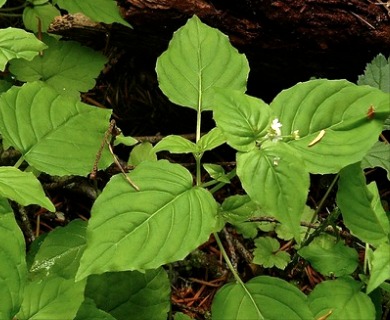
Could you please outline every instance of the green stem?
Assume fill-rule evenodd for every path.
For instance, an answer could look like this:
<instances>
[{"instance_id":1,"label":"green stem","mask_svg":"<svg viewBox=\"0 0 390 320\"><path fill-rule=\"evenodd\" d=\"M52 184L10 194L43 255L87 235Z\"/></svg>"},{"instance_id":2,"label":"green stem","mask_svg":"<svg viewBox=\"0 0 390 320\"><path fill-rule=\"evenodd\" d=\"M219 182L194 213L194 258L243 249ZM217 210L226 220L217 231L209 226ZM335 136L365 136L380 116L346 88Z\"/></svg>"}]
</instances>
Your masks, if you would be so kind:
<instances>
[{"instance_id":1,"label":"green stem","mask_svg":"<svg viewBox=\"0 0 390 320\"><path fill-rule=\"evenodd\" d=\"M263 320L265 319L263 315L262 315L255 302L252 295L249 291L233 266L229 258L217 233L213 233L215 239L221 252L224 259L229 269L232 273L236 281L243 289L257 310L259 318L259 319Z\"/></svg>"},{"instance_id":2,"label":"green stem","mask_svg":"<svg viewBox=\"0 0 390 320\"><path fill-rule=\"evenodd\" d=\"M22 155L14 165L15 168L19 168L22 163L23 163L24 159L24 158Z\"/></svg>"},{"instance_id":3,"label":"green stem","mask_svg":"<svg viewBox=\"0 0 390 320\"><path fill-rule=\"evenodd\" d=\"M325 202L333 188L337 181L339 177L339 174L337 174L331 183L327 190L325 194L322 198L314 213L313 214L310 224L306 232L304 237L304 241L307 240L308 237L311 229L310 225L313 224L318 214L322 208Z\"/></svg>"},{"instance_id":4,"label":"green stem","mask_svg":"<svg viewBox=\"0 0 390 320\"><path fill-rule=\"evenodd\" d=\"M7 17L22 17L22 14L10 13L6 13L0 12L0 16Z\"/></svg>"}]
</instances>

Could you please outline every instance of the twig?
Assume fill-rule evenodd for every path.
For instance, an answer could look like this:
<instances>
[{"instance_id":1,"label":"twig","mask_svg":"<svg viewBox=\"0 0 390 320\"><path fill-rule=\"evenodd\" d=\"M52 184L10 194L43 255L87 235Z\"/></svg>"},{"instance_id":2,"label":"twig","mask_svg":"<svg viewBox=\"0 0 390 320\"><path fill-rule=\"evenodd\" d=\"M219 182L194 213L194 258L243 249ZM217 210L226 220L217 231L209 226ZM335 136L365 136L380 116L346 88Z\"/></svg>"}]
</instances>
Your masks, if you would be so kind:
<instances>
[{"instance_id":1,"label":"twig","mask_svg":"<svg viewBox=\"0 0 390 320\"><path fill-rule=\"evenodd\" d=\"M30 222L27 212L24 206L18 204L18 213L19 211L21 221L29 243L33 242L35 239L35 235Z\"/></svg>"},{"instance_id":2,"label":"twig","mask_svg":"<svg viewBox=\"0 0 390 320\"><path fill-rule=\"evenodd\" d=\"M369 26L371 29L375 30L376 28L374 26L364 19L357 14L353 12L349 12L365 24Z\"/></svg>"}]
</instances>

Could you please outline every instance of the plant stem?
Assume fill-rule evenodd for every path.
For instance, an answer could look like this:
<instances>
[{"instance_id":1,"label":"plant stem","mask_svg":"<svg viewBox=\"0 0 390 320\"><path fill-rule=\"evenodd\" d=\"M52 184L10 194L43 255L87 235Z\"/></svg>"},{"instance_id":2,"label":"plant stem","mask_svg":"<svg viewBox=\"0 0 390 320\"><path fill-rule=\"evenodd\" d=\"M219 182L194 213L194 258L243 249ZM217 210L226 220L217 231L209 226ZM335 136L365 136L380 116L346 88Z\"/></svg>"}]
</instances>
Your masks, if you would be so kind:
<instances>
[{"instance_id":1,"label":"plant stem","mask_svg":"<svg viewBox=\"0 0 390 320\"><path fill-rule=\"evenodd\" d=\"M307 240L308 237L311 229L310 225L313 224L319 212L322 208L325 202L333 188L337 181L339 177L339 174L337 174L334 178L327 190L325 194L322 198L313 215L308 228L306 232L304 237L304 241Z\"/></svg>"},{"instance_id":2,"label":"plant stem","mask_svg":"<svg viewBox=\"0 0 390 320\"><path fill-rule=\"evenodd\" d=\"M218 234L215 232L213 234L216 241L224 259L229 269L232 273L236 281L243 289L257 310L258 312L259 319L264 320L264 316L259 311L255 301L254 300L252 295L249 291L233 266L226 252L220 239Z\"/></svg>"},{"instance_id":3,"label":"plant stem","mask_svg":"<svg viewBox=\"0 0 390 320\"><path fill-rule=\"evenodd\" d=\"M23 163L24 159L24 158L22 155L14 165L15 168L19 168L22 163Z\"/></svg>"},{"instance_id":4,"label":"plant stem","mask_svg":"<svg viewBox=\"0 0 390 320\"><path fill-rule=\"evenodd\" d=\"M27 5L27 1L25 2L21 5L9 8L2 8L0 9L0 13L5 12L9 12L16 11L20 9L24 9Z\"/></svg>"},{"instance_id":5,"label":"plant stem","mask_svg":"<svg viewBox=\"0 0 390 320\"><path fill-rule=\"evenodd\" d=\"M221 182L216 185L216 186L211 189L210 188L210 193L214 193L220 189L227 184L225 182ZM229 178L227 179L232 179L236 174L236 169L234 168L233 170L229 172L226 176Z\"/></svg>"}]
</instances>

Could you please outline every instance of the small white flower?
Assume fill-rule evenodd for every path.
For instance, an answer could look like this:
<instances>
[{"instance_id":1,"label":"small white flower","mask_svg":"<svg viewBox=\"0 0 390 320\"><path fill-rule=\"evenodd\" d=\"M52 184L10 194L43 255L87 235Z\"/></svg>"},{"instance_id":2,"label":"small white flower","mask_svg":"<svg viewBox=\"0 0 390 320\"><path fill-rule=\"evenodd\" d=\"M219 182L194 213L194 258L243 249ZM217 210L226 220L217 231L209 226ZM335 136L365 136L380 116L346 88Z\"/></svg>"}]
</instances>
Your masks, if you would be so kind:
<instances>
[{"instance_id":1,"label":"small white flower","mask_svg":"<svg viewBox=\"0 0 390 320\"><path fill-rule=\"evenodd\" d=\"M299 134L299 130L294 130L292 134L292 138L295 140L298 140L300 138Z\"/></svg>"},{"instance_id":2,"label":"small white flower","mask_svg":"<svg viewBox=\"0 0 390 320\"><path fill-rule=\"evenodd\" d=\"M272 141L275 142L282 140L281 132L280 127L281 129L282 125L276 117L272 122L271 125L270 129L269 129L266 137Z\"/></svg>"}]
</instances>

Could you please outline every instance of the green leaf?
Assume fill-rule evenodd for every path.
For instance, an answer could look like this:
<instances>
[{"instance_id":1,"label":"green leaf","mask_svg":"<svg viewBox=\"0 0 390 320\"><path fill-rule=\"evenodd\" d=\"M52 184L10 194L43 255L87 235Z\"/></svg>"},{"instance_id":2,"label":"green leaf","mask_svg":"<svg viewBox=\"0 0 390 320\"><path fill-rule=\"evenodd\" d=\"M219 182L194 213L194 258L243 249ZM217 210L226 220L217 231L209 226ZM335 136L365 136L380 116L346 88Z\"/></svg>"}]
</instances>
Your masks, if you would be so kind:
<instances>
[{"instance_id":1,"label":"green leaf","mask_svg":"<svg viewBox=\"0 0 390 320\"><path fill-rule=\"evenodd\" d=\"M21 29L9 27L5 29L0 29L0 71L4 71L6 65L9 60L16 58L20 58L28 60L32 60L41 51L47 48L45 44L37 39L34 35L25 31Z\"/></svg>"},{"instance_id":2,"label":"green leaf","mask_svg":"<svg viewBox=\"0 0 390 320\"><path fill-rule=\"evenodd\" d=\"M158 58L156 69L158 77L159 85L164 94L174 103L200 111L213 109L213 97L214 93L212 88L217 87L231 89L235 89L244 92L246 89L246 83L249 71L249 66L246 57L231 46L228 37L216 29L210 27L202 23L198 17L194 16L187 21L186 25L175 32L167 50Z\"/></svg>"},{"instance_id":3,"label":"green leaf","mask_svg":"<svg viewBox=\"0 0 390 320\"><path fill-rule=\"evenodd\" d=\"M193 319L189 316L181 312L176 312L173 319L176 320L191 320Z\"/></svg>"},{"instance_id":4,"label":"green leaf","mask_svg":"<svg viewBox=\"0 0 390 320\"><path fill-rule=\"evenodd\" d=\"M368 85L380 89L385 92L390 92L390 56L387 60L382 54L378 54L372 61L366 65L365 74L358 77L358 85Z\"/></svg>"},{"instance_id":5,"label":"green leaf","mask_svg":"<svg viewBox=\"0 0 390 320\"><path fill-rule=\"evenodd\" d=\"M203 164L204 169L205 169L212 179L216 180L217 181L227 183L227 184L230 183L230 179L227 176L223 167L219 165L215 164Z\"/></svg>"},{"instance_id":6,"label":"green leaf","mask_svg":"<svg viewBox=\"0 0 390 320\"><path fill-rule=\"evenodd\" d=\"M338 278L340 279L324 281L317 285L308 297L309 306L314 315L315 320L326 316L326 320L348 319L375 320L375 308L369 296L360 291L362 284L350 278Z\"/></svg>"},{"instance_id":7,"label":"green leaf","mask_svg":"<svg viewBox=\"0 0 390 320\"><path fill-rule=\"evenodd\" d=\"M215 230L216 223L217 203L209 192L202 188L192 186L193 176L183 167L163 160L156 162L144 161L128 175L141 191L136 191L122 175L114 176L93 205L92 211L87 230L87 247L82 258L77 278L81 279L91 274L97 274L109 271L142 270L156 268L164 264L182 259L193 250L206 241L211 233Z\"/></svg>"},{"instance_id":8,"label":"green leaf","mask_svg":"<svg viewBox=\"0 0 390 320\"><path fill-rule=\"evenodd\" d=\"M251 200L249 196L245 195L233 195L225 199L220 208L220 216L227 222L235 226L236 230L246 238L253 238L257 236L258 230L262 224L261 222L248 222L247 220L255 216L265 216L265 213L261 209L258 204Z\"/></svg>"},{"instance_id":9,"label":"green leaf","mask_svg":"<svg viewBox=\"0 0 390 320\"><path fill-rule=\"evenodd\" d=\"M4 92L5 92L12 87L13 84L11 82L4 80L0 80L0 95Z\"/></svg>"},{"instance_id":10,"label":"green leaf","mask_svg":"<svg viewBox=\"0 0 390 320\"><path fill-rule=\"evenodd\" d=\"M42 186L36 177L31 173L27 172L23 172L14 167L0 167L0 195L13 200L24 206L35 204L42 206L52 212L56 210L52 202L46 197Z\"/></svg>"},{"instance_id":11,"label":"green leaf","mask_svg":"<svg viewBox=\"0 0 390 320\"><path fill-rule=\"evenodd\" d=\"M390 279L390 245L387 243L383 243L374 251L371 263L370 277L367 285L367 289L366 293L369 294L379 286L385 281Z\"/></svg>"},{"instance_id":12,"label":"green leaf","mask_svg":"<svg viewBox=\"0 0 390 320\"><path fill-rule=\"evenodd\" d=\"M73 41L61 41L49 36L45 36L43 40L47 44L49 48L45 50L44 55L35 57L32 61L18 60L14 60L10 62L10 71L15 75L18 80L32 82L32 81L41 80L56 90L59 94L68 95L79 97L80 93L87 91L95 86L95 78L97 78L108 59L100 53Z\"/></svg>"},{"instance_id":13,"label":"green leaf","mask_svg":"<svg viewBox=\"0 0 390 320\"><path fill-rule=\"evenodd\" d=\"M7 200L7 199L0 197L0 294L1 300L0 315L0 319L12 319L19 309L23 299L23 294L27 275L27 271L25 257L25 242L24 237L15 219L14 214Z\"/></svg>"},{"instance_id":14,"label":"green leaf","mask_svg":"<svg viewBox=\"0 0 390 320\"><path fill-rule=\"evenodd\" d=\"M368 152L362 160L361 165L363 169L369 168L380 167L387 171L387 177L390 181L390 144L378 141L373 145L373 146Z\"/></svg>"},{"instance_id":15,"label":"green leaf","mask_svg":"<svg viewBox=\"0 0 390 320\"><path fill-rule=\"evenodd\" d=\"M239 283L231 283L224 286L217 292L212 305L212 316L213 320L223 320L227 319L246 320L254 320L265 319L269 320L292 319L314 319L306 303L306 296L296 287L281 279L267 276L259 276L248 281L245 285L245 290Z\"/></svg>"},{"instance_id":16,"label":"green leaf","mask_svg":"<svg viewBox=\"0 0 390 320\"><path fill-rule=\"evenodd\" d=\"M244 94L238 91L224 90L216 90L214 110L213 115L218 127L225 135L228 144L237 150L244 152L252 150L256 146L256 142L266 135L269 126L271 121L270 116L270 109L268 105L261 100Z\"/></svg>"},{"instance_id":17,"label":"green leaf","mask_svg":"<svg viewBox=\"0 0 390 320\"><path fill-rule=\"evenodd\" d=\"M0 8L5 4L7 0L0 0Z\"/></svg>"},{"instance_id":18,"label":"green leaf","mask_svg":"<svg viewBox=\"0 0 390 320\"><path fill-rule=\"evenodd\" d=\"M154 146L154 152L167 151L171 153L176 153L180 154L187 153L194 153L197 151L196 144L187 139L180 136L174 135L170 135L166 137L165 137L159 142Z\"/></svg>"},{"instance_id":19,"label":"green leaf","mask_svg":"<svg viewBox=\"0 0 390 320\"><path fill-rule=\"evenodd\" d=\"M385 241L387 241L390 231L389 221L380 203L380 199L375 184L373 189L369 190L366 186L365 178L359 163L356 163L341 170L336 201L341 210L345 225L350 229L353 234L363 241L376 246Z\"/></svg>"},{"instance_id":20,"label":"green leaf","mask_svg":"<svg viewBox=\"0 0 390 320\"><path fill-rule=\"evenodd\" d=\"M358 265L358 254L356 250L346 246L343 242L336 239L336 237L325 234L317 237L307 246L301 248L298 252L300 256L309 261L313 268L325 276L333 276L338 277L352 274L356 269Z\"/></svg>"},{"instance_id":21,"label":"green leaf","mask_svg":"<svg viewBox=\"0 0 390 320\"><path fill-rule=\"evenodd\" d=\"M289 229L283 224L277 224L275 227L275 231L277 234L278 238L285 240L289 240L293 239L294 236ZM304 209L303 213L301 217L301 222L312 223L312 221L314 214L314 210L310 208L310 207L306 205ZM308 228L301 225L300 230L301 236L304 236L307 232ZM316 230L312 228L309 234Z\"/></svg>"},{"instance_id":22,"label":"green leaf","mask_svg":"<svg viewBox=\"0 0 390 320\"><path fill-rule=\"evenodd\" d=\"M134 271L105 273L101 275L93 275L88 278L85 295L94 300L98 308L109 313L118 320L136 319L140 320L144 319L163 320L167 319L167 314L170 308L170 283L167 275L163 268L159 268L154 270L148 270L144 273Z\"/></svg>"},{"instance_id":23,"label":"green leaf","mask_svg":"<svg viewBox=\"0 0 390 320\"><path fill-rule=\"evenodd\" d=\"M132 27L129 23L124 20L120 14L119 9L115 1L111 0L57 0L57 3L60 8L67 10L70 14L78 13L82 13L87 16L92 20L96 22L102 22L107 24L111 24L115 22L123 25L128 27Z\"/></svg>"},{"instance_id":24,"label":"green leaf","mask_svg":"<svg viewBox=\"0 0 390 320\"><path fill-rule=\"evenodd\" d=\"M50 3L46 2L45 4L29 6L25 7L23 14L23 21L25 28L33 31L34 32L46 32L48 29L50 24L56 16L61 16L60 11L54 6ZM40 31L38 26L40 20L41 26Z\"/></svg>"},{"instance_id":25,"label":"green leaf","mask_svg":"<svg viewBox=\"0 0 390 320\"><path fill-rule=\"evenodd\" d=\"M221 145L226 142L226 140L222 132L219 128L214 128L206 134L202 136L199 140L197 144L199 154L200 153L202 153L206 151L209 151Z\"/></svg>"},{"instance_id":26,"label":"green leaf","mask_svg":"<svg viewBox=\"0 0 390 320\"><path fill-rule=\"evenodd\" d=\"M114 146L121 144L125 145L126 146L131 146L135 145L140 142L136 139L130 136L124 136L123 133L122 133L115 137Z\"/></svg>"},{"instance_id":27,"label":"green leaf","mask_svg":"<svg viewBox=\"0 0 390 320\"><path fill-rule=\"evenodd\" d=\"M151 143L149 142L142 142L133 148L130 154L128 164L129 162L129 165L135 166L139 165L142 161L157 161L157 156L155 152Z\"/></svg>"},{"instance_id":28,"label":"green leaf","mask_svg":"<svg viewBox=\"0 0 390 320\"><path fill-rule=\"evenodd\" d=\"M48 278L38 279L27 284L24 293L24 298L20 312L16 315L18 320L38 320L47 319L54 320L73 319L76 315L78 309L84 299L84 290L86 283L86 281L75 282L73 278L68 280L58 277L50 277Z\"/></svg>"},{"instance_id":29,"label":"green leaf","mask_svg":"<svg viewBox=\"0 0 390 320\"><path fill-rule=\"evenodd\" d=\"M30 269L30 273L34 276L37 275L43 278L55 275L68 279L75 277L79 265L80 259L86 245L86 238L85 238L87 223L81 220L74 220L64 227L59 227L50 232L43 242L34 258L34 261Z\"/></svg>"},{"instance_id":30,"label":"green leaf","mask_svg":"<svg viewBox=\"0 0 390 320\"><path fill-rule=\"evenodd\" d=\"M294 131L299 130L300 139L289 141L289 145L295 149L303 158L308 171L312 173L336 173L345 166L360 161L375 143L382 130L383 122L389 114L389 95L377 89L366 86L358 86L345 80L332 80L320 79L297 84L291 88L280 93L271 104L274 113L282 125L282 136L291 135ZM375 109L375 114L371 116L367 115L371 107Z\"/></svg>"},{"instance_id":31,"label":"green leaf","mask_svg":"<svg viewBox=\"0 0 390 320\"><path fill-rule=\"evenodd\" d=\"M108 313L104 311L97 308L96 305L92 299L88 298L86 298L80 307L74 320L92 320L90 319L97 320L117 320L112 316Z\"/></svg>"},{"instance_id":32,"label":"green leaf","mask_svg":"<svg viewBox=\"0 0 390 320\"><path fill-rule=\"evenodd\" d=\"M257 202L265 212L273 216L286 226L294 235L294 237L299 244L300 240L300 222L307 198L309 183L309 175L302 164L302 161L293 149L283 142L275 142L267 141L263 144L261 149L254 149L250 152L237 154L237 173L245 190L253 201Z\"/></svg>"},{"instance_id":33,"label":"green leaf","mask_svg":"<svg viewBox=\"0 0 390 320\"><path fill-rule=\"evenodd\" d=\"M14 87L0 96L0 130L4 143L21 151L26 161L37 169L53 175L86 175L91 171L109 123L110 111L90 106L69 97L59 95L52 89L39 82L25 84L21 87ZM106 147L102 152L99 168L107 168L112 162L112 157Z\"/></svg>"},{"instance_id":34,"label":"green leaf","mask_svg":"<svg viewBox=\"0 0 390 320\"><path fill-rule=\"evenodd\" d=\"M287 252L283 251L279 251L280 247L279 243L276 239L269 237L262 237L255 239L255 245L253 263L261 265L265 268L271 268L275 266L280 269L284 270L287 265L290 261L290 256Z\"/></svg>"}]
</instances>

